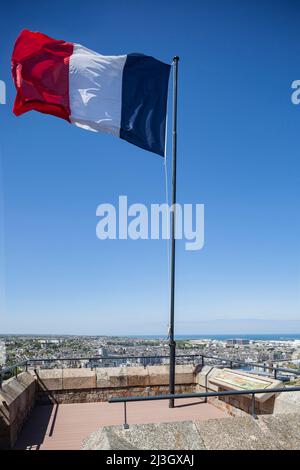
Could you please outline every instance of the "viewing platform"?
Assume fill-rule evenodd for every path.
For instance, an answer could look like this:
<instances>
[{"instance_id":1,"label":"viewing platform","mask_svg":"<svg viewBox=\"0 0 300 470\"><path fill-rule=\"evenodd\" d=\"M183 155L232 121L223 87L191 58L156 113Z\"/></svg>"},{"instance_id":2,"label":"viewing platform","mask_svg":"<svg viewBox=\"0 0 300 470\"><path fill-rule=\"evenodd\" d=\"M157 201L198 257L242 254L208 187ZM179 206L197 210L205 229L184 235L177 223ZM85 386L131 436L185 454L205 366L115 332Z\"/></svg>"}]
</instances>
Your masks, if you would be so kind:
<instances>
[{"instance_id":1,"label":"viewing platform","mask_svg":"<svg viewBox=\"0 0 300 470\"><path fill-rule=\"evenodd\" d=\"M84 440L90 434L97 431L102 426L123 426L123 407L121 403L112 405L106 402L94 402L92 403L61 404L53 405L39 405L35 407L29 419L26 423L14 447L16 449L41 450L73 450L80 449ZM142 424L189 421L195 419L199 421L218 418L225 418L229 416L226 412L220 410L211 404L205 403L199 404L199 400L181 400L174 409L170 409L167 402L162 401L147 403L133 403L128 406L128 420L129 426L136 424Z\"/></svg>"},{"instance_id":2,"label":"viewing platform","mask_svg":"<svg viewBox=\"0 0 300 470\"><path fill-rule=\"evenodd\" d=\"M156 448L168 449L202 447L199 430L209 429L200 423L210 422L210 427L220 434L240 426L240 433L246 425L253 429L253 435L260 434L266 415L275 419L267 422L275 426L283 426L283 415L294 415L293 420L298 422L300 414L300 387L286 388L273 374L269 376L251 374L219 365L204 365L202 360L201 364L181 364L176 366L175 407L170 409L167 397L168 392L169 370L168 365L78 368L34 368L30 367L3 382L0 391L0 448L7 448L41 450L46 449L117 448L127 445L131 448L146 448L146 441L136 441L135 435L147 432ZM249 447L254 448L264 442L264 448L268 448L268 444L259 437L252 442L250 435ZM185 428L199 437L195 441L187 439ZM232 448L245 448L247 442L239 443L236 431L236 447L231 443ZM160 444L154 440L165 428L165 436ZM299 428L291 425L291 436ZM174 431L179 439L174 441ZM285 429L289 420L284 420ZM227 421L234 424L226 426Z\"/></svg>"}]
</instances>

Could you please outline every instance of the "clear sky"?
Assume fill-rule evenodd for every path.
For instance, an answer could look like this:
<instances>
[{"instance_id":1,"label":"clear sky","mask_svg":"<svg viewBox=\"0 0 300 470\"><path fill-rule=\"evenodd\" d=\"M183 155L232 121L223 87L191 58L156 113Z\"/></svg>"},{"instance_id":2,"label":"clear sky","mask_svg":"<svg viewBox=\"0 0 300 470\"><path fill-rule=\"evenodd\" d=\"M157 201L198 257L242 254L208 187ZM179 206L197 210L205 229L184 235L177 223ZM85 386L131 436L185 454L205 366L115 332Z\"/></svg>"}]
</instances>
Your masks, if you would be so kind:
<instances>
[{"instance_id":1,"label":"clear sky","mask_svg":"<svg viewBox=\"0 0 300 470\"><path fill-rule=\"evenodd\" d=\"M23 28L40 31L55 38L76 42L105 55L116 55L139 51L170 63L174 55L180 55L179 72L178 201L182 203L205 203L205 245L202 251L190 252L184 250L184 242L178 242L176 290L176 330L177 334L300 332L300 222L300 161L299 157L300 107L291 103L291 82L300 78L300 1L269 0L125 1L18 1L1 4L0 79L7 83L7 105L0 105L0 282L1 314L0 333L151 334L167 333L168 313L168 273L165 241L101 241L96 238L96 208L101 202L116 203L120 194L128 195L129 203L160 203L165 201L163 159L114 137L81 130L60 119L32 112L17 118L11 113L15 92L10 73L10 58L15 39Z\"/></svg>"}]
</instances>

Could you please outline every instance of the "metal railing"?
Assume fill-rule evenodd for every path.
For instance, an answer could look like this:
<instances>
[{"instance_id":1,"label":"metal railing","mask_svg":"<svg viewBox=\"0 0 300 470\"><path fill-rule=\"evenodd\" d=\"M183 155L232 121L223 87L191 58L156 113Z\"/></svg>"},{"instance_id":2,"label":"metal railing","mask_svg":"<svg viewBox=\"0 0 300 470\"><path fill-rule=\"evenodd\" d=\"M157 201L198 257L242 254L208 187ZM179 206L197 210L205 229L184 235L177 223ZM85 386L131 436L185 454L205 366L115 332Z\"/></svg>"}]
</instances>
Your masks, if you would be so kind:
<instances>
[{"instance_id":1,"label":"metal railing","mask_svg":"<svg viewBox=\"0 0 300 470\"><path fill-rule=\"evenodd\" d=\"M300 387L291 387L287 388L279 387L281 388L265 389L234 390L227 391L213 392L182 393L184 394L171 394L148 396L119 397L115 397L109 398L108 403L124 403L124 424L123 422L124 429L128 429L129 427L127 419L127 406L126 406L128 402L138 402L144 401L165 400L186 399L191 398L205 398L206 401L208 399L206 398L215 397L234 396L239 395L251 395L251 414L256 420L257 418L255 406L255 394L272 394L290 392L295 392L300 391Z\"/></svg>"},{"instance_id":2,"label":"metal railing","mask_svg":"<svg viewBox=\"0 0 300 470\"><path fill-rule=\"evenodd\" d=\"M264 363L263 364L259 363L247 362L229 358L224 358L215 356L207 355L199 355L203 358L202 361L202 368L204 365L204 358L220 361L221 361L230 365L228 366L232 369L234 365L240 366L243 367L254 367L262 369L265 371L267 370L273 373L275 380L277 377L278 372L282 372L289 373L293 375L300 375L300 369L284 368L271 366Z\"/></svg>"},{"instance_id":3,"label":"metal railing","mask_svg":"<svg viewBox=\"0 0 300 470\"><path fill-rule=\"evenodd\" d=\"M16 376L25 369L27 371L30 366L36 367L35 366L40 363L44 365L59 362L72 362L87 361L86 367L87 366L93 369L99 365L99 360L101 365L105 364L105 361L122 361L123 363L127 360L139 360L141 364L145 367L152 361L160 361L163 359L169 359L169 355L152 355L146 356L130 355L128 356L99 356L89 357L85 356L73 357L47 358L40 358L28 359L0 370L0 387L4 379L14 376ZM219 357L217 356L201 354L180 354L176 356L176 360L181 359L187 359L195 365L200 365L202 367L209 362L213 361L217 361L218 365L227 366L232 369L236 366L239 367L255 367L267 371L274 376L275 380L278 376L278 372L287 373L291 375L300 375L300 369L282 368L264 364L241 361L237 359Z\"/></svg>"},{"instance_id":4,"label":"metal railing","mask_svg":"<svg viewBox=\"0 0 300 470\"><path fill-rule=\"evenodd\" d=\"M28 362L27 360L14 364L11 366L0 369L0 387L2 386L2 382L7 378L9 378L13 376L17 377L17 375L25 369L27 372L28 366Z\"/></svg>"}]
</instances>

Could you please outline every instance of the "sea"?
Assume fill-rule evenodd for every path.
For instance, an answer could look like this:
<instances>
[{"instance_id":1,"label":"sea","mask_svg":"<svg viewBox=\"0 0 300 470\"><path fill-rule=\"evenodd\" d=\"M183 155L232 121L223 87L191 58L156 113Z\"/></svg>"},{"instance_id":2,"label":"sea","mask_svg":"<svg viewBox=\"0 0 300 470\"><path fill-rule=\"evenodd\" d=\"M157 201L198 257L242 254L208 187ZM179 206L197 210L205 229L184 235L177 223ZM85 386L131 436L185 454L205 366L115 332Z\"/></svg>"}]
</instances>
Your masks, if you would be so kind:
<instances>
[{"instance_id":1,"label":"sea","mask_svg":"<svg viewBox=\"0 0 300 470\"><path fill-rule=\"evenodd\" d=\"M215 340L242 339L258 341L287 341L300 340L300 333L280 334L238 334L235 333L231 334L204 334L200 335L194 334L175 335L175 340L186 340L209 339ZM64 337L81 336L85 337L96 336L94 335L66 334L61 334L0 334L1 338L12 336L18 336L34 338L33 337L39 338L42 337ZM158 335L138 335L140 334L130 335L126 334L112 335L102 333L101 336L124 338L147 339L157 339L164 340L168 337L162 334Z\"/></svg>"},{"instance_id":2,"label":"sea","mask_svg":"<svg viewBox=\"0 0 300 470\"><path fill-rule=\"evenodd\" d=\"M296 334L290 333L292 334L234 334L214 335L208 334L200 335L194 334L176 335L175 339L180 340L189 340L206 339L219 340L219 341L231 339L243 339L257 341L285 341L300 340L300 334ZM166 337L162 335L139 335L134 337L146 339L162 339Z\"/></svg>"}]
</instances>

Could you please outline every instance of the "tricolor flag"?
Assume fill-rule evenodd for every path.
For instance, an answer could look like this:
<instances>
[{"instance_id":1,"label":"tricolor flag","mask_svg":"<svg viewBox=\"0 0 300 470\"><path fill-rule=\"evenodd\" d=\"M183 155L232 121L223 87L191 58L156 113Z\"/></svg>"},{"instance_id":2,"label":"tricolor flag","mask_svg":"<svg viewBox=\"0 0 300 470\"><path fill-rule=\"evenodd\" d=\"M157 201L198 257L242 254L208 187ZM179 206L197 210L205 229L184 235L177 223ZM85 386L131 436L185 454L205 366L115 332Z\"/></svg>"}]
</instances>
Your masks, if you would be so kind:
<instances>
[{"instance_id":1,"label":"tricolor flag","mask_svg":"<svg viewBox=\"0 0 300 470\"><path fill-rule=\"evenodd\" d=\"M150 56L135 53L117 56L104 56L90 50L79 44L53 39L41 33L23 30L15 42L12 58L12 72L17 92L13 111L18 116L30 110L34 110L62 118L77 126L91 131L111 133L142 148L164 156L167 100L170 66Z\"/></svg>"}]
</instances>

